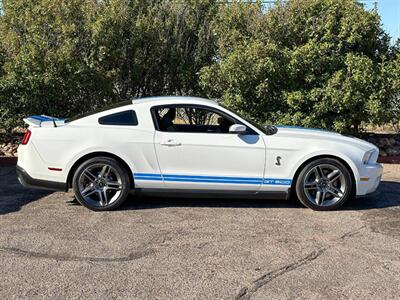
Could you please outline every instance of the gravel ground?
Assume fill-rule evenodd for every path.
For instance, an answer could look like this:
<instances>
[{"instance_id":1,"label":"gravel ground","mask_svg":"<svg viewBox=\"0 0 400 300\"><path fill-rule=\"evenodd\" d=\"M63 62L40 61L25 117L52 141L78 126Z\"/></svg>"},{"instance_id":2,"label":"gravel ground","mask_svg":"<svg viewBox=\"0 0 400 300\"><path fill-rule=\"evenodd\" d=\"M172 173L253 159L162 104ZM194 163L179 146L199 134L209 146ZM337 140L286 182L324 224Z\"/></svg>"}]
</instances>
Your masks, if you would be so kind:
<instances>
[{"instance_id":1,"label":"gravel ground","mask_svg":"<svg viewBox=\"0 0 400 300\"><path fill-rule=\"evenodd\" d=\"M373 299L399 299L400 288L400 165L385 165L384 178L379 190L372 196L355 199L342 210L333 212L314 212L291 201L249 200L139 198L131 197L119 211L94 213L75 203L71 193L50 193L22 188L17 181L13 167L0 167L0 299L83 298L94 299L113 298L156 299L326 299L358 298Z\"/></svg>"}]
</instances>

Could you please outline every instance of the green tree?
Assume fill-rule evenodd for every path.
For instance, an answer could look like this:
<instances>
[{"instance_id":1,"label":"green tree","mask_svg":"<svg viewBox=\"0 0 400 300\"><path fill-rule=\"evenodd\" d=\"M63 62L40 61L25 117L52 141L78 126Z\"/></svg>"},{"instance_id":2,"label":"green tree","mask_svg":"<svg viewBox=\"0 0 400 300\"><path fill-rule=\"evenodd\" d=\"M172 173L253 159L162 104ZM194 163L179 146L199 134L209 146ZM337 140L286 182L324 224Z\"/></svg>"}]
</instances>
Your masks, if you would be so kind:
<instances>
[{"instance_id":1,"label":"green tree","mask_svg":"<svg viewBox=\"0 0 400 300\"><path fill-rule=\"evenodd\" d=\"M366 123L394 122L398 114L398 60L399 44L389 48L389 38L382 30L378 13L367 10L355 0L298 0L278 1L270 10L263 9L261 2L202 0L3 0L3 12L0 16L0 127L8 130L21 123L22 117L31 114L45 114L68 117L112 102L150 95L206 95L221 99L228 105L262 122L271 122L333 129L345 132L356 132Z\"/></svg>"},{"instance_id":2,"label":"green tree","mask_svg":"<svg viewBox=\"0 0 400 300\"><path fill-rule=\"evenodd\" d=\"M382 123L387 123L391 124L396 131L400 134L400 52L398 51L400 44L398 39L395 51L396 55L393 60L389 61L386 65L385 72L386 70L386 85L388 92L389 106L387 110L386 117Z\"/></svg>"},{"instance_id":3,"label":"green tree","mask_svg":"<svg viewBox=\"0 0 400 300\"><path fill-rule=\"evenodd\" d=\"M222 98L225 103L253 116L260 122L278 122L288 124L332 129L344 132L357 132L363 123L381 122L387 106L387 97L381 76L384 63L388 58L389 39L381 28L379 14L367 10L355 0L291 0L284 2L279 2L265 13L260 3L252 4L235 3L224 6L215 25L215 31L218 35L220 57L213 65L203 68L201 72L201 83L210 95ZM229 29L226 24L236 24ZM250 24L240 21L244 18ZM245 16L250 13L251 18Z\"/></svg>"},{"instance_id":4,"label":"green tree","mask_svg":"<svg viewBox=\"0 0 400 300\"><path fill-rule=\"evenodd\" d=\"M96 9L93 1L67 0L42 0L38 1L28 0L5 0L4 5L4 14L1 18L1 36L0 47L6 51L5 60L2 68L3 74L0 79L0 96L2 115L2 126L8 128L20 123L22 117L28 114L48 114L58 116L68 116L82 111L82 107L91 107L94 103L111 95L106 87L110 85L108 79L87 64L90 58L90 22Z\"/></svg>"},{"instance_id":5,"label":"green tree","mask_svg":"<svg viewBox=\"0 0 400 300\"><path fill-rule=\"evenodd\" d=\"M112 102L150 95L181 94L200 95L198 73L203 66L211 64L216 48L210 25L218 10L217 0L193 0L187 1L163 0L106 0L102 1L84 0L4 0L4 15L0 17L0 126L9 130L21 122L22 117L31 114L45 114L68 117Z\"/></svg>"},{"instance_id":6,"label":"green tree","mask_svg":"<svg viewBox=\"0 0 400 300\"><path fill-rule=\"evenodd\" d=\"M212 33L208 25L216 13L217 6L214 0L167 1L155 0L151 1L143 0L132 1L120 0L106 0L101 5L98 17L93 25L94 61L98 69L107 74L113 83L114 91L120 98L125 99L141 96L169 94L198 94L200 90L198 83L198 73L203 66L210 63L215 51Z\"/></svg>"}]
</instances>

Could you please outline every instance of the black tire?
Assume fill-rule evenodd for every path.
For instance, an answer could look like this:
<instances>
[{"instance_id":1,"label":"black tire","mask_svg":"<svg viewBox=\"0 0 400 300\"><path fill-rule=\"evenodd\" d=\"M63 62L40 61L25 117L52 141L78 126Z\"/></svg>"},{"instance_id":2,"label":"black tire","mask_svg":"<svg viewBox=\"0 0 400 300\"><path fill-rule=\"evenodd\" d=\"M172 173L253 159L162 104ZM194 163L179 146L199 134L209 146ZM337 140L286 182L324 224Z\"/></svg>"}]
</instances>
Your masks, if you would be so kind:
<instances>
[{"instance_id":1,"label":"black tire","mask_svg":"<svg viewBox=\"0 0 400 300\"><path fill-rule=\"evenodd\" d=\"M351 174L347 167L337 159L329 158L325 158L312 161L303 167L296 181L295 188L297 197L303 205L314 210L323 211L336 210L349 200L354 194L354 185ZM339 176L333 184L327 176L330 175L329 168L338 170L332 178ZM313 182L309 183L308 179L313 176L317 177ZM314 194L315 196L315 201L312 201ZM317 173L321 174L321 169L323 175L317 175ZM335 192L336 196L330 192ZM316 196L318 192L320 196ZM324 198L328 200L320 200Z\"/></svg>"},{"instance_id":2,"label":"black tire","mask_svg":"<svg viewBox=\"0 0 400 300\"><path fill-rule=\"evenodd\" d=\"M128 173L115 159L107 157L94 157L82 163L75 171L72 182L72 186L77 200L84 206L94 211L108 211L118 208L126 199L130 190L130 182ZM109 171L103 178L102 171L108 169ZM84 197L83 193L86 189L90 189L85 193L86 197ZM110 201L103 201L108 197ZM103 166L109 166L106 168Z\"/></svg>"}]
</instances>

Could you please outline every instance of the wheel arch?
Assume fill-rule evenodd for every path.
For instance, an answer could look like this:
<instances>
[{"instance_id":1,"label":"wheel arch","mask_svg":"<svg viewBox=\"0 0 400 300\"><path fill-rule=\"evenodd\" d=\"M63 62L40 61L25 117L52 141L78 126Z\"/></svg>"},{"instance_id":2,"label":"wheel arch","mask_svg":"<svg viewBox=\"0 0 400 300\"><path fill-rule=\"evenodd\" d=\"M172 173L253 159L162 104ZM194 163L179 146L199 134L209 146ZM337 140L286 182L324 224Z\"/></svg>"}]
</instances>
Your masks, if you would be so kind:
<instances>
[{"instance_id":1,"label":"wheel arch","mask_svg":"<svg viewBox=\"0 0 400 300\"><path fill-rule=\"evenodd\" d=\"M338 156L329 154L319 154L321 155L316 155L308 158L299 165L296 170L294 174L290 190L291 190L291 194L295 193L295 188L298 177L302 169L309 163L318 159L322 159L327 158L335 159L341 162L348 170L351 175L351 177L353 185L353 189L352 193L356 194L357 187L357 183L355 171L348 161Z\"/></svg>"},{"instance_id":2,"label":"wheel arch","mask_svg":"<svg viewBox=\"0 0 400 300\"><path fill-rule=\"evenodd\" d=\"M67 178L67 187L70 188L72 187L72 179L76 170L80 164L89 159L96 157L107 157L112 158L118 161L124 169L128 172L130 183L130 187L132 188L134 187L133 172L132 170L126 162L120 157L116 155L109 152L103 151L97 151L89 153L88 153L82 156L74 162L68 173Z\"/></svg>"}]
</instances>

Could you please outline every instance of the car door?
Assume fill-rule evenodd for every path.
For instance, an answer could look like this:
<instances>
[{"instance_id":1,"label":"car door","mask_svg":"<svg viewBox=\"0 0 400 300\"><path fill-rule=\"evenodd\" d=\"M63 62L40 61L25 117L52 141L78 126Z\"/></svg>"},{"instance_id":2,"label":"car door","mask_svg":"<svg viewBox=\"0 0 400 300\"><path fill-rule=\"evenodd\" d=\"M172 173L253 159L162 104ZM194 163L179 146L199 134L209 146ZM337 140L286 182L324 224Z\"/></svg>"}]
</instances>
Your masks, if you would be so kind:
<instances>
[{"instance_id":1,"label":"car door","mask_svg":"<svg viewBox=\"0 0 400 300\"><path fill-rule=\"evenodd\" d=\"M156 129L154 137L154 144L158 161L165 187L172 189L230 190L258 191L262 183L265 161L265 145L263 139L253 130L249 128L245 134L240 134L229 133L229 127L240 122L233 117L215 108L201 105L187 105L175 105L152 107L152 113Z\"/></svg>"}]
</instances>

